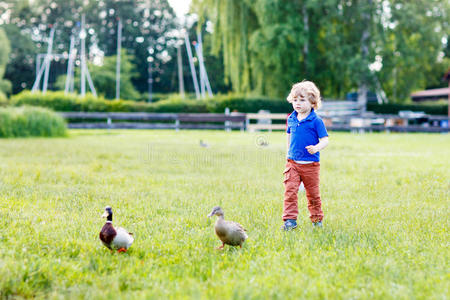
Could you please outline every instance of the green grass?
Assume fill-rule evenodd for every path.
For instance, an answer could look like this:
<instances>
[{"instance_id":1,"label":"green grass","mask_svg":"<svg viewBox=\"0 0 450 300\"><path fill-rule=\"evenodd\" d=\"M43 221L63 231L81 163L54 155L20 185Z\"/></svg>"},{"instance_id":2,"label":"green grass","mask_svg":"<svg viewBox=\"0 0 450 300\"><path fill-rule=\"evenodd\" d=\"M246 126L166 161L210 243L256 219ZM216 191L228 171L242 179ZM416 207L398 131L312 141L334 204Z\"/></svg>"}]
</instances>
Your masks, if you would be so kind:
<instances>
[{"instance_id":1,"label":"green grass","mask_svg":"<svg viewBox=\"0 0 450 300\"><path fill-rule=\"evenodd\" d=\"M309 222L305 196L301 194L299 229L288 233L280 232L283 196L282 173L284 169L285 137L283 133L259 134L200 131L70 131L68 138L0 139L0 298L107 298L136 299L140 298L299 299L447 299L449 295L449 178L450 140L448 135L406 134L367 134L331 133L329 147L322 152L321 171L321 192L325 217L323 230L313 230ZM226 218L242 223L248 230L249 238L242 249L226 247L224 251L214 250L220 244L213 231L214 221L205 217L215 205L222 205ZM104 222L100 217L106 204L114 208L114 224L122 226L135 233L135 243L126 254L111 253L99 242L98 233ZM259 148L255 142L262 137L269 141L269 147ZM198 147L200 138L209 143L209 148Z\"/></svg>"}]
</instances>

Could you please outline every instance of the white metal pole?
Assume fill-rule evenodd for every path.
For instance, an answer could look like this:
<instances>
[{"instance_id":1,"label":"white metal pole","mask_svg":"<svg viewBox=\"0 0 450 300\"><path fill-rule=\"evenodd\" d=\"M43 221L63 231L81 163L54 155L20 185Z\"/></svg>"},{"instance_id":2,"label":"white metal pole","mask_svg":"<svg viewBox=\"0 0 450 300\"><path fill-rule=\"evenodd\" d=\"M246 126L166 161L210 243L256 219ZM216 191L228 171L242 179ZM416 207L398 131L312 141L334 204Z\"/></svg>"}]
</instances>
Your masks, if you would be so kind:
<instances>
[{"instance_id":1,"label":"white metal pole","mask_svg":"<svg viewBox=\"0 0 450 300\"><path fill-rule=\"evenodd\" d=\"M72 78L72 73L74 58L73 53L74 55L74 44L75 40L73 35L71 35L70 40L69 54L68 61L67 71L65 85L65 93L66 95L69 91L70 85Z\"/></svg>"},{"instance_id":2,"label":"white metal pole","mask_svg":"<svg viewBox=\"0 0 450 300\"><path fill-rule=\"evenodd\" d=\"M121 54L121 49L122 29L122 25L121 20L122 19L118 18L118 24L117 43L117 47L116 66L116 97L114 98L119 99L120 97L120 74Z\"/></svg>"},{"instance_id":3,"label":"white metal pole","mask_svg":"<svg viewBox=\"0 0 450 300\"><path fill-rule=\"evenodd\" d=\"M97 94L92 80L90 74L89 70L86 66L86 73L89 86L92 93L96 98L97 96Z\"/></svg>"},{"instance_id":4,"label":"white metal pole","mask_svg":"<svg viewBox=\"0 0 450 300\"><path fill-rule=\"evenodd\" d=\"M40 68L36 76L36 78L31 91L34 92L39 88L40 79L42 75L45 68L45 63L44 63L40 65Z\"/></svg>"},{"instance_id":5,"label":"white metal pole","mask_svg":"<svg viewBox=\"0 0 450 300\"><path fill-rule=\"evenodd\" d=\"M46 93L48 85L49 74L50 68L50 63L51 59L54 36L55 30L56 25L52 25L52 26L50 34L50 39L47 53L45 63L44 83L43 84L43 93Z\"/></svg>"},{"instance_id":6,"label":"white metal pole","mask_svg":"<svg viewBox=\"0 0 450 300\"><path fill-rule=\"evenodd\" d=\"M200 64L202 69L203 75L204 85L205 83L208 93L208 94L211 98L213 96L210 84L207 73L206 68L204 63L203 50L202 35L200 30L197 32L198 36L199 49L200 57L201 57Z\"/></svg>"},{"instance_id":7,"label":"white metal pole","mask_svg":"<svg viewBox=\"0 0 450 300\"><path fill-rule=\"evenodd\" d=\"M37 91L35 90L39 89L40 80L45 69L48 79L48 74L47 70L49 67L49 63L48 63L51 57L52 47L55 28L54 26L53 26L50 33L49 39L49 43L45 57L44 61L40 66L39 72L37 73L35 81L32 87L32 92ZM39 61L39 57L38 55L38 59Z\"/></svg>"},{"instance_id":8,"label":"white metal pole","mask_svg":"<svg viewBox=\"0 0 450 300\"><path fill-rule=\"evenodd\" d=\"M199 47L199 43L197 42L194 47L196 52L199 63L199 73L200 89L201 97L204 98L205 98L205 87L204 74L201 61L201 57Z\"/></svg>"},{"instance_id":9,"label":"white metal pole","mask_svg":"<svg viewBox=\"0 0 450 300\"><path fill-rule=\"evenodd\" d=\"M148 58L148 102L151 103L153 98L153 86L152 69L151 64L153 59L150 55Z\"/></svg>"},{"instance_id":10,"label":"white metal pole","mask_svg":"<svg viewBox=\"0 0 450 300\"><path fill-rule=\"evenodd\" d=\"M82 18L80 35L81 43L81 83L80 81L81 89L81 95L84 97L86 93L86 57L85 44L86 34L87 36L85 29L85 16L83 13Z\"/></svg>"},{"instance_id":11,"label":"white metal pole","mask_svg":"<svg viewBox=\"0 0 450 300\"><path fill-rule=\"evenodd\" d=\"M189 38L187 33L186 31L184 35L185 39L185 43L188 56L189 62L190 67L193 80L194 87L197 99L200 99L200 95L197 78L195 67L193 61L192 52L191 50Z\"/></svg>"},{"instance_id":12,"label":"white metal pole","mask_svg":"<svg viewBox=\"0 0 450 300\"><path fill-rule=\"evenodd\" d=\"M179 90L179 91L181 98L185 99L184 82L182 66L182 61L180 45L178 45L177 48L177 53L178 71Z\"/></svg>"}]
</instances>

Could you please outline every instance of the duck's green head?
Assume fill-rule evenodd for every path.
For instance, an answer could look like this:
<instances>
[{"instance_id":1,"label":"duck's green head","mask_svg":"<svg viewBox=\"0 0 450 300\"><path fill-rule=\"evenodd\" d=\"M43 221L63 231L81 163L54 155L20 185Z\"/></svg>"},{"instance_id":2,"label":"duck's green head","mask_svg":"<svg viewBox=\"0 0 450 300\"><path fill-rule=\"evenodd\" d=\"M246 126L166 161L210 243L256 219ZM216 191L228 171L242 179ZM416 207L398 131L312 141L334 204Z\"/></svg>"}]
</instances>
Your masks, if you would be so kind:
<instances>
[{"instance_id":1,"label":"duck's green head","mask_svg":"<svg viewBox=\"0 0 450 300\"><path fill-rule=\"evenodd\" d=\"M209 217L211 217L215 215L219 216L223 216L224 214L224 213L220 206L217 206L213 208L211 212L208 216Z\"/></svg>"},{"instance_id":2,"label":"duck's green head","mask_svg":"<svg viewBox=\"0 0 450 300\"><path fill-rule=\"evenodd\" d=\"M110 206L106 206L105 209L105 211L102 216L103 218L107 218L107 221L112 221L112 214L113 216L112 208Z\"/></svg>"}]
</instances>

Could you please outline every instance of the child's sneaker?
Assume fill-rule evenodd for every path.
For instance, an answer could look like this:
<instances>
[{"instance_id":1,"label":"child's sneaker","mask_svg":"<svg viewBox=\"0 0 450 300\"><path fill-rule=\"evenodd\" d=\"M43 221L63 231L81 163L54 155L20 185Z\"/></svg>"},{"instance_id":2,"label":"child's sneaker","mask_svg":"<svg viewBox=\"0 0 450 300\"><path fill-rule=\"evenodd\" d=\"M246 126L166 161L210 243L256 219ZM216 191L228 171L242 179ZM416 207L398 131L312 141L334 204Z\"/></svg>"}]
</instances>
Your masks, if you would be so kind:
<instances>
[{"instance_id":1,"label":"child's sneaker","mask_svg":"<svg viewBox=\"0 0 450 300\"><path fill-rule=\"evenodd\" d=\"M282 227L283 230L288 231L296 228L297 227L297 223L296 220L290 219L289 219L285 221L283 226Z\"/></svg>"},{"instance_id":2,"label":"child's sneaker","mask_svg":"<svg viewBox=\"0 0 450 300\"><path fill-rule=\"evenodd\" d=\"M312 223L313 227L318 228L322 228L323 226L322 221L316 221L318 222L314 222Z\"/></svg>"}]
</instances>

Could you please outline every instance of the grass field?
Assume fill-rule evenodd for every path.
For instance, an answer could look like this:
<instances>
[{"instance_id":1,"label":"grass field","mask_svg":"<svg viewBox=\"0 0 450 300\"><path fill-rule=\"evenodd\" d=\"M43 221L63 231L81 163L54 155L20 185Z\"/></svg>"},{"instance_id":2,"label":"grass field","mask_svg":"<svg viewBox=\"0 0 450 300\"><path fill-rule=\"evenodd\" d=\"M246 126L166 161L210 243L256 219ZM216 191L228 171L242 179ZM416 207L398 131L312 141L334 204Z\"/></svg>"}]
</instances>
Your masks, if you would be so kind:
<instances>
[{"instance_id":1,"label":"grass field","mask_svg":"<svg viewBox=\"0 0 450 300\"><path fill-rule=\"evenodd\" d=\"M309 222L305 196L301 194L299 229L287 233L280 231L283 193L282 177L285 161L285 137L283 133L250 134L237 132L189 131L70 131L67 138L0 139L0 298L38 298L135 299L139 298L300 299L449 299L449 219L450 139L448 135L432 134L367 134L331 133L329 147L321 153L321 192L325 217L323 230L313 230ZM237 221L247 227L249 238L242 249L226 247L224 251L214 250L220 244L213 231L214 221L205 217L216 204L223 207L226 219ZM99 241L98 234L105 220L100 218L106 204L114 209L114 224L122 226L135 233L135 242L127 253L110 253ZM211 145L207 149L199 146L200 138ZM268 147L256 146L261 139L269 141Z\"/></svg>"}]
</instances>

